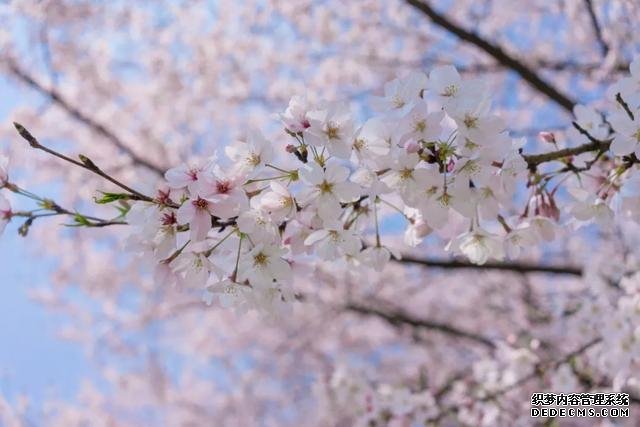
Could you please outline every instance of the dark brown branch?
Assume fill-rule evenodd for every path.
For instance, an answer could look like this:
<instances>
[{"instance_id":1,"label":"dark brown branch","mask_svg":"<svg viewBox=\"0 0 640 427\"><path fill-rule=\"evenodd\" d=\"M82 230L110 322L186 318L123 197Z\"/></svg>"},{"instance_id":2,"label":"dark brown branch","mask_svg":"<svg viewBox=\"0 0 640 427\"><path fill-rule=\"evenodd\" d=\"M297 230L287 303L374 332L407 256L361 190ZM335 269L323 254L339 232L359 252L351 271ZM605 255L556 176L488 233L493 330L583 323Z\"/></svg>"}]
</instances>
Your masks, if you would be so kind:
<instances>
[{"instance_id":1,"label":"dark brown branch","mask_svg":"<svg viewBox=\"0 0 640 427\"><path fill-rule=\"evenodd\" d=\"M574 73L588 74L598 70L602 70L604 66L601 62L595 63L581 63L573 61L566 61L537 59L527 61L532 69L541 69L560 72L566 71ZM455 66L460 73L486 73L502 71L508 71L504 66L494 63L489 64L481 63L465 65ZM627 73L629 70L629 63L625 62L619 62L607 69L614 73ZM611 78L611 75L606 76Z\"/></svg>"},{"instance_id":2,"label":"dark brown branch","mask_svg":"<svg viewBox=\"0 0 640 427\"><path fill-rule=\"evenodd\" d=\"M581 268L573 266L559 266L540 264L522 262L506 261L500 262L494 261L490 261L482 265L478 265L464 260L441 260L415 257L406 255L402 255L404 257L396 262L420 265L428 267L447 269L476 269L487 270L510 271L518 273L544 273L575 276L581 276L582 272Z\"/></svg>"},{"instance_id":3,"label":"dark brown branch","mask_svg":"<svg viewBox=\"0 0 640 427\"><path fill-rule=\"evenodd\" d=\"M551 161L558 160L568 157L594 151L608 151L612 140L607 140L605 141L595 141L575 147L567 148L546 153L530 155L523 155L523 157L527 163L530 169L535 170L535 167L540 164Z\"/></svg>"},{"instance_id":4,"label":"dark brown branch","mask_svg":"<svg viewBox=\"0 0 640 427\"><path fill-rule=\"evenodd\" d=\"M601 140L597 139L575 121L571 123L577 131L588 138L590 142L576 147L568 148L540 154L530 155L522 155L528 166L531 171L535 172L538 165L549 161L560 160L573 156L588 152L594 151L598 152L597 156L584 167L580 171L588 170L610 147L613 139ZM577 172L578 170L569 164L565 171L572 171Z\"/></svg>"},{"instance_id":5,"label":"dark brown branch","mask_svg":"<svg viewBox=\"0 0 640 427\"><path fill-rule=\"evenodd\" d=\"M124 153L129 156L134 164L142 166L162 176L164 171L161 167L139 156L130 148L116 135L110 130L74 106L56 90L46 88L25 71L20 68L15 62L9 60L8 65L9 70L15 77L55 103L58 106L64 110L73 118L79 122L84 124L95 132L108 140Z\"/></svg>"},{"instance_id":6,"label":"dark brown branch","mask_svg":"<svg viewBox=\"0 0 640 427\"><path fill-rule=\"evenodd\" d=\"M609 46L605 41L603 37L602 30L594 9L592 0L585 0L585 5L591 21L594 30L595 36L597 41L600 46L602 52L602 56L606 56L609 51Z\"/></svg>"},{"instance_id":7,"label":"dark brown branch","mask_svg":"<svg viewBox=\"0 0 640 427\"><path fill-rule=\"evenodd\" d=\"M437 12L427 1L419 0L406 0L407 3L430 18L433 23L456 36L462 40L475 46L489 55L502 65L518 74L524 80L539 92L545 95L564 109L571 112L576 102L551 84L545 81L535 72L522 62L512 56L498 45L490 42L481 37L476 33L470 31L455 23L443 14Z\"/></svg>"},{"instance_id":8,"label":"dark brown branch","mask_svg":"<svg viewBox=\"0 0 640 427\"><path fill-rule=\"evenodd\" d=\"M490 339L478 334L461 329L446 323L425 319L415 317L410 314L398 309L385 310L371 306L367 306L356 303L351 303L345 306L345 309L359 314L378 317L384 320L390 324L397 327L409 326L415 328L419 328L437 331L453 337L465 339L482 345L489 348L495 348L495 344Z\"/></svg>"},{"instance_id":9,"label":"dark brown branch","mask_svg":"<svg viewBox=\"0 0 640 427\"><path fill-rule=\"evenodd\" d=\"M14 122L14 126L21 137L28 142L31 147L37 149L41 150L70 163L87 170L105 179L128 192L130 199L144 201L154 203L154 199L143 194L120 182L103 171L88 158L83 155L79 155L80 161L75 160L69 157L55 151L41 144L25 127L18 123ZM176 205L171 207L178 207Z\"/></svg>"},{"instance_id":10,"label":"dark brown branch","mask_svg":"<svg viewBox=\"0 0 640 427\"><path fill-rule=\"evenodd\" d=\"M620 104L627 114L629 118L633 121L635 120L635 117L629 106L622 97L620 93L616 93L616 101Z\"/></svg>"}]
</instances>

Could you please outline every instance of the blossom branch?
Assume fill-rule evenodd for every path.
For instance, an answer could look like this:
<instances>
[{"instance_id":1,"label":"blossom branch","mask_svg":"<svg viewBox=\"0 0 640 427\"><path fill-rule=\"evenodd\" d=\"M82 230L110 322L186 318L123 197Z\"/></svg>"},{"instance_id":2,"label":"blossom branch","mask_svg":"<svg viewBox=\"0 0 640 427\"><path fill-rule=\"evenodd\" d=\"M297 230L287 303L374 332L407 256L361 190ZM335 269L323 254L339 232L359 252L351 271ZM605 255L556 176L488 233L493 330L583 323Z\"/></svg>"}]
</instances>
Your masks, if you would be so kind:
<instances>
[{"instance_id":1,"label":"blossom branch","mask_svg":"<svg viewBox=\"0 0 640 427\"><path fill-rule=\"evenodd\" d=\"M512 70L539 92L543 94L567 111L571 111L576 103L575 101L548 82L544 80L528 66L509 54L500 46L490 42L481 37L476 33L470 31L455 23L443 14L439 13L432 7L428 1L418 0L406 0L407 3L430 18L433 23L456 36L462 40L475 46L492 57L505 67Z\"/></svg>"}]
</instances>

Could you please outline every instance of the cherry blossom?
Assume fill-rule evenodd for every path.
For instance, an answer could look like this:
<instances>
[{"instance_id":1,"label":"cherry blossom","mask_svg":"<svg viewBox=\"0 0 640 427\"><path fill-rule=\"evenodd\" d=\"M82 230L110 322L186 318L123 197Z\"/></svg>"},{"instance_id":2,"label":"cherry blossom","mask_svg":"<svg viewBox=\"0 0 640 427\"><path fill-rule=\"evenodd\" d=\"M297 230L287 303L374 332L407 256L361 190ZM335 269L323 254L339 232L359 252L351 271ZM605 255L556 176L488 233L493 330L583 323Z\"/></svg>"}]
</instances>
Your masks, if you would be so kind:
<instances>
[{"instance_id":1,"label":"cherry blossom","mask_svg":"<svg viewBox=\"0 0 640 427\"><path fill-rule=\"evenodd\" d=\"M313 146L318 147L326 148L329 154L341 158L348 158L351 153L351 141L353 137L354 129L350 111L348 106L344 104L332 104L321 110L310 111L307 115L310 125L305 132L305 140Z\"/></svg>"},{"instance_id":2,"label":"cherry blossom","mask_svg":"<svg viewBox=\"0 0 640 427\"><path fill-rule=\"evenodd\" d=\"M296 204L295 200L287 188L276 181L272 181L270 184L270 191L265 192L261 198L260 196L260 207L269 213L274 222L282 221L293 217L296 211Z\"/></svg>"},{"instance_id":3,"label":"cherry blossom","mask_svg":"<svg viewBox=\"0 0 640 427\"><path fill-rule=\"evenodd\" d=\"M602 225L606 225L610 224L615 215L605 200L595 195L591 194L585 190L580 188L569 188L570 193L574 198L574 202L569 206L570 212L578 221L588 221L593 220Z\"/></svg>"},{"instance_id":4,"label":"cherry blossom","mask_svg":"<svg viewBox=\"0 0 640 427\"><path fill-rule=\"evenodd\" d=\"M612 115L610 119L612 126L616 131L617 133L611 145L611 149L613 153L620 156L635 153L637 157L640 153L640 122L637 121L640 114L640 110L636 110L636 114L633 120L624 112L618 111Z\"/></svg>"},{"instance_id":5,"label":"cherry blossom","mask_svg":"<svg viewBox=\"0 0 640 427\"><path fill-rule=\"evenodd\" d=\"M278 236L277 224L272 221L268 213L260 209L250 209L243 212L238 216L237 221L238 228L241 232L246 234L255 242L263 242L267 243L275 241Z\"/></svg>"},{"instance_id":6,"label":"cherry blossom","mask_svg":"<svg viewBox=\"0 0 640 427\"><path fill-rule=\"evenodd\" d=\"M288 106L284 113L279 116L287 130L293 133L302 133L311 126L310 122L307 115L312 108L305 97L293 96L290 101Z\"/></svg>"},{"instance_id":7,"label":"cherry blossom","mask_svg":"<svg viewBox=\"0 0 640 427\"><path fill-rule=\"evenodd\" d=\"M274 156L272 144L258 131L253 131L247 141L239 141L225 148L226 155L235 163L238 173L248 173L249 175L272 161Z\"/></svg>"},{"instance_id":8,"label":"cherry blossom","mask_svg":"<svg viewBox=\"0 0 640 427\"><path fill-rule=\"evenodd\" d=\"M386 84L384 88L384 97L375 100L375 104L378 109L382 111L394 111L404 112L412 108L415 104L419 102L421 91L427 87L427 77L424 73L418 72L413 72L402 78L398 78Z\"/></svg>"},{"instance_id":9,"label":"cherry blossom","mask_svg":"<svg viewBox=\"0 0 640 427\"><path fill-rule=\"evenodd\" d=\"M319 216L325 221L331 221L337 219L340 213L340 202L344 203L353 201L358 198L360 189L357 184L347 181L349 175L349 171L346 167L338 165L337 163L331 162L324 168L315 163L305 167L300 170L300 179L310 187L301 198L301 203L304 205L312 204L317 210Z\"/></svg>"},{"instance_id":10,"label":"cherry blossom","mask_svg":"<svg viewBox=\"0 0 640 427\"><path fill-rule=\"evenodd\" d=\"M334 260L341 256L350 255L355 256L359 251L361 247L361 242L359 238L353 231L344 230L340 225L336 224L313 232L305 239L305 245L313 245L317 254L322 258L326 260Z\"/></svg>"},{"instance_id":11,"label":"cherry blossom","mask_svg":"<svg viewBox=\"0 0 640 427\"><path fill-rule=\"evenodd\" d=\"M376 156L381 156L386 154L390 151L391 145L387 135L393 125L389 120L382 118L372 118L367 121L356 133L354 137L353 149L361 162L365 163L376 158Z\"/></svg>"},{"instance_id":12,"label":"cherry blossom","mask_svg":"<svg viewBox=\"0 0 640 427\"><path fill-rule=\"evenodd\" d=\"M238 280L242 281L247 280L254 286L264 288L269 288L273 287L275 283L283 283L291 278L291 267L282 256L286 254L285 250L275 245L271 244L266 245L262 244L257 244L253 249L242 256L239 264L238 273Z\"/></svg>"},{"instance_id":13,"label":"cherry blossom","mask_svg":"<svg viewBox=\"0 0 640 427\"><path fill-rule=\"evenodd\" d=\"M246 176L242 173L235 171L223 171L220 167L216 167L212 170L203 176L200 191L204 199L208 202L205 208L209 210L211 214L215 215L223 219L227 219L239 215L240 212L248 207L248 199L244 190L242 187L246 181Z\"/></svg>"},{"instance_id":14,"label":"cherry blossom","mask_svg":"<svg viewBox=\"0 0 640 427\"><path fill-rule=\"evenodd\" d=\"M502 259L505 255L505 251L501 239L496 235L479 228L458 236L448 244L448 250L465 255L473 262L480 265L484 264L490 259Z\"/></svg>"},{"instance_id":15,"label":"cherry blossom","mask_svg":"<svg viewBox=\"0 0 640 427\"><path fill-rule=\"evenodd\" d=\"M215 157L206 161L202 161L198 160L169 169L165 174L165 178L167 181L169 186L176 189L179 189L187 187L191 193L197 194L200 188L202 177L204 173L211 161L214 161Z\"/></svg>"},{"instance_id":16,"label":"cherry blossom","mask_svg":"<svg viewBox=\"0 0 640 427\"><path fill-rule=\"evenodd\" d=\"M444 112L428 112L426 103L420 102L405 116L400 124L401 128L405 130L403 136L400 140L401 144L410 139L417 141L433 142L437 140L442 130L440 123L444 116Z\"/></svg>"},{"instance_id":17,"label":"cherry blossom","mask_svg":"<svg viewBox=\"0 0 640 427\"><path fill-rule=\"evenodd\" d=\"M196 241L200 241L204 239L211 227L211 216L213 213L213 203L196 195L196 198L190 199L183 203L179 209L178 209L176 217L179 224L188 224L190 228L190 235L192 240Z\"/></svg>"}]
</instances>

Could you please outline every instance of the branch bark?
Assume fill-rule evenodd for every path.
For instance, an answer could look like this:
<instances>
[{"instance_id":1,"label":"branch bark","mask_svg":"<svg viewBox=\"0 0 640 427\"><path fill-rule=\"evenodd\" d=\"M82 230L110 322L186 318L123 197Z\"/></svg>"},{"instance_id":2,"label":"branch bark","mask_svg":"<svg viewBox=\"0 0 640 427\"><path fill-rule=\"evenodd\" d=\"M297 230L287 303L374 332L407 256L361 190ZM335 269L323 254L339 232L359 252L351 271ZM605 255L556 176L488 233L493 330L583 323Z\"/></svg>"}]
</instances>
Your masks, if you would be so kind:
<instances>
[{"instance_id":1,"label":"branch bark","mask_svg":"<svg viewBox=\"0 0 640 427\"><path fill-rule=\"evenodd\" d=\"M525 64L508 53L499 45L489 42L476 33L466 29L453 21L433 8L428 1L418 0L406 0L407 3L422 13L430 18L433 23L464 41L475 46L493 58L503 66L515 72L532 87L544 95L564 109L571 112L576 102L569 96L565 94L548 82L544 80L534 71Z\"/></svg>"},{"instance_id":2,"label":"branch bark","mask_svg":"<svg viewBox=\"0 0 640 427\"><path fill-rule=\"evenodd\" d=\"M18 123L14 122L14 126L22 138L29 143L30 147L43 151L79 167L87 170L105 179L128 192L131 200L140 200L153 203L154 199L141 193L124 184L103 171L90 159L83 155L79 155L80 161L75 160L53 150L41 144L25 127ZM179 207L176 205L171 207Z\"/></svg>"},{"instance_id":3,"label":"branch bark","mask_svg":"<svg viewBox=\"0 0 640 427\"><path fill-rule=\"evenodd\" d=\"M423 266L446 269L471 269L486 270L509 271L517 273L544 273L582 277L582 269L576 266L558 265L560 266L522 262L502 261L504 262L490 261L481 265L474 264L470 262L462 260L441 260L403 255L402 259L396 261L401 263L421 265Z\"/></svg>"},{"instance_id":4,"label":"branch bark","mask_svg":"<svg viewBox=\"0 0 640 427\"><path fill-rule=\"evenodd\" d=\"M575 147L567 148L551 152L531 155L523 155L524 160L526 161L530 169L534 170L537 165L547 162L561 159L566 157L573 156L588 152L597 151L607 151L611 143L611 139L606 141L595 141Z\"/></svg>"},{"instance_id":5,"label":"branch bark","mask_svg":"<svg viewBox=\"0 0 640 427\"><path fill-rule=\"evenodd\" d=\"M609 46L605 41L603 37L602 30L595 11L592 0L585 0L585 5L591 21L594 31L595 36L601 49L602 56L606 57L609 51Z\"/></svg>"},{"instance_id":6,"label":"branch bark","mask_svg":"<svg viewBox=\"0 0 640 427\"><path fill-rule=\"evenodd\" d=\"M109 129L88 115L81 111L73 105L56 90L44 86L13 61L8 61L8 67L13 76L52 101L66 112L77 121L85 125L101 136L107 139L123 152L130 157L133 163L146 168L151 171L161 176L164 174L163 168L137 155L128 145Z\"/></svg>"},{"instance_id":7,"label":"branch bark","mask_svg":"<svg viewBox=\"0 0 640 427\"><path fill-rule=\"evenodd\" d=\"M453 326L448 323L444 323L427 319L418 318L400 309L394 309L386 310L368 305L356 303L350 303L345 306L345 310L360 314L379 317L394 326L399 327L407 326L437 331L450 336L471 341L491 349L496 347L495 343L487 337Z\"/></svg>"}]
</instances>

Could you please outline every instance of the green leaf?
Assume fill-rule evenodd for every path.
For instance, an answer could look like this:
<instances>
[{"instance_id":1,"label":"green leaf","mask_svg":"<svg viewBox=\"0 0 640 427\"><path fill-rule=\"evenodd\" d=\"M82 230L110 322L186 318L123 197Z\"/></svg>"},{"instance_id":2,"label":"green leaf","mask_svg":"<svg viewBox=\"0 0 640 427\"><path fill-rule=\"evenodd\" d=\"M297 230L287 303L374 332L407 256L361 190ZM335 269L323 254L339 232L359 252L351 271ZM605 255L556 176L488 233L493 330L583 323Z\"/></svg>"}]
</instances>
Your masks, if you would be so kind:
<instances>
[{"instance_id":1,"label":"green leaf","mask_svg":"<svg viewBox=\"0 0 640 427\"><path fill-rule=\"evenodd\" d=\"M75 220L76 225L81 226L91 226L91 222L85 217L81 214L80 213L76 213L74 217L74 222Z\"/></svg>"},{"instance_id":2,"label":"green leaf","mask_svg":"<svg viewBox=\"0 0 640 427\"><path fill-rule=\"evenodd\" d=\"M116 193L102 192L102 197L100 198L94 197L94 201L98 204L108 204L120 200L126 200L130 199L130 195L125 193Z\"/></svg>"}]
</instances>

